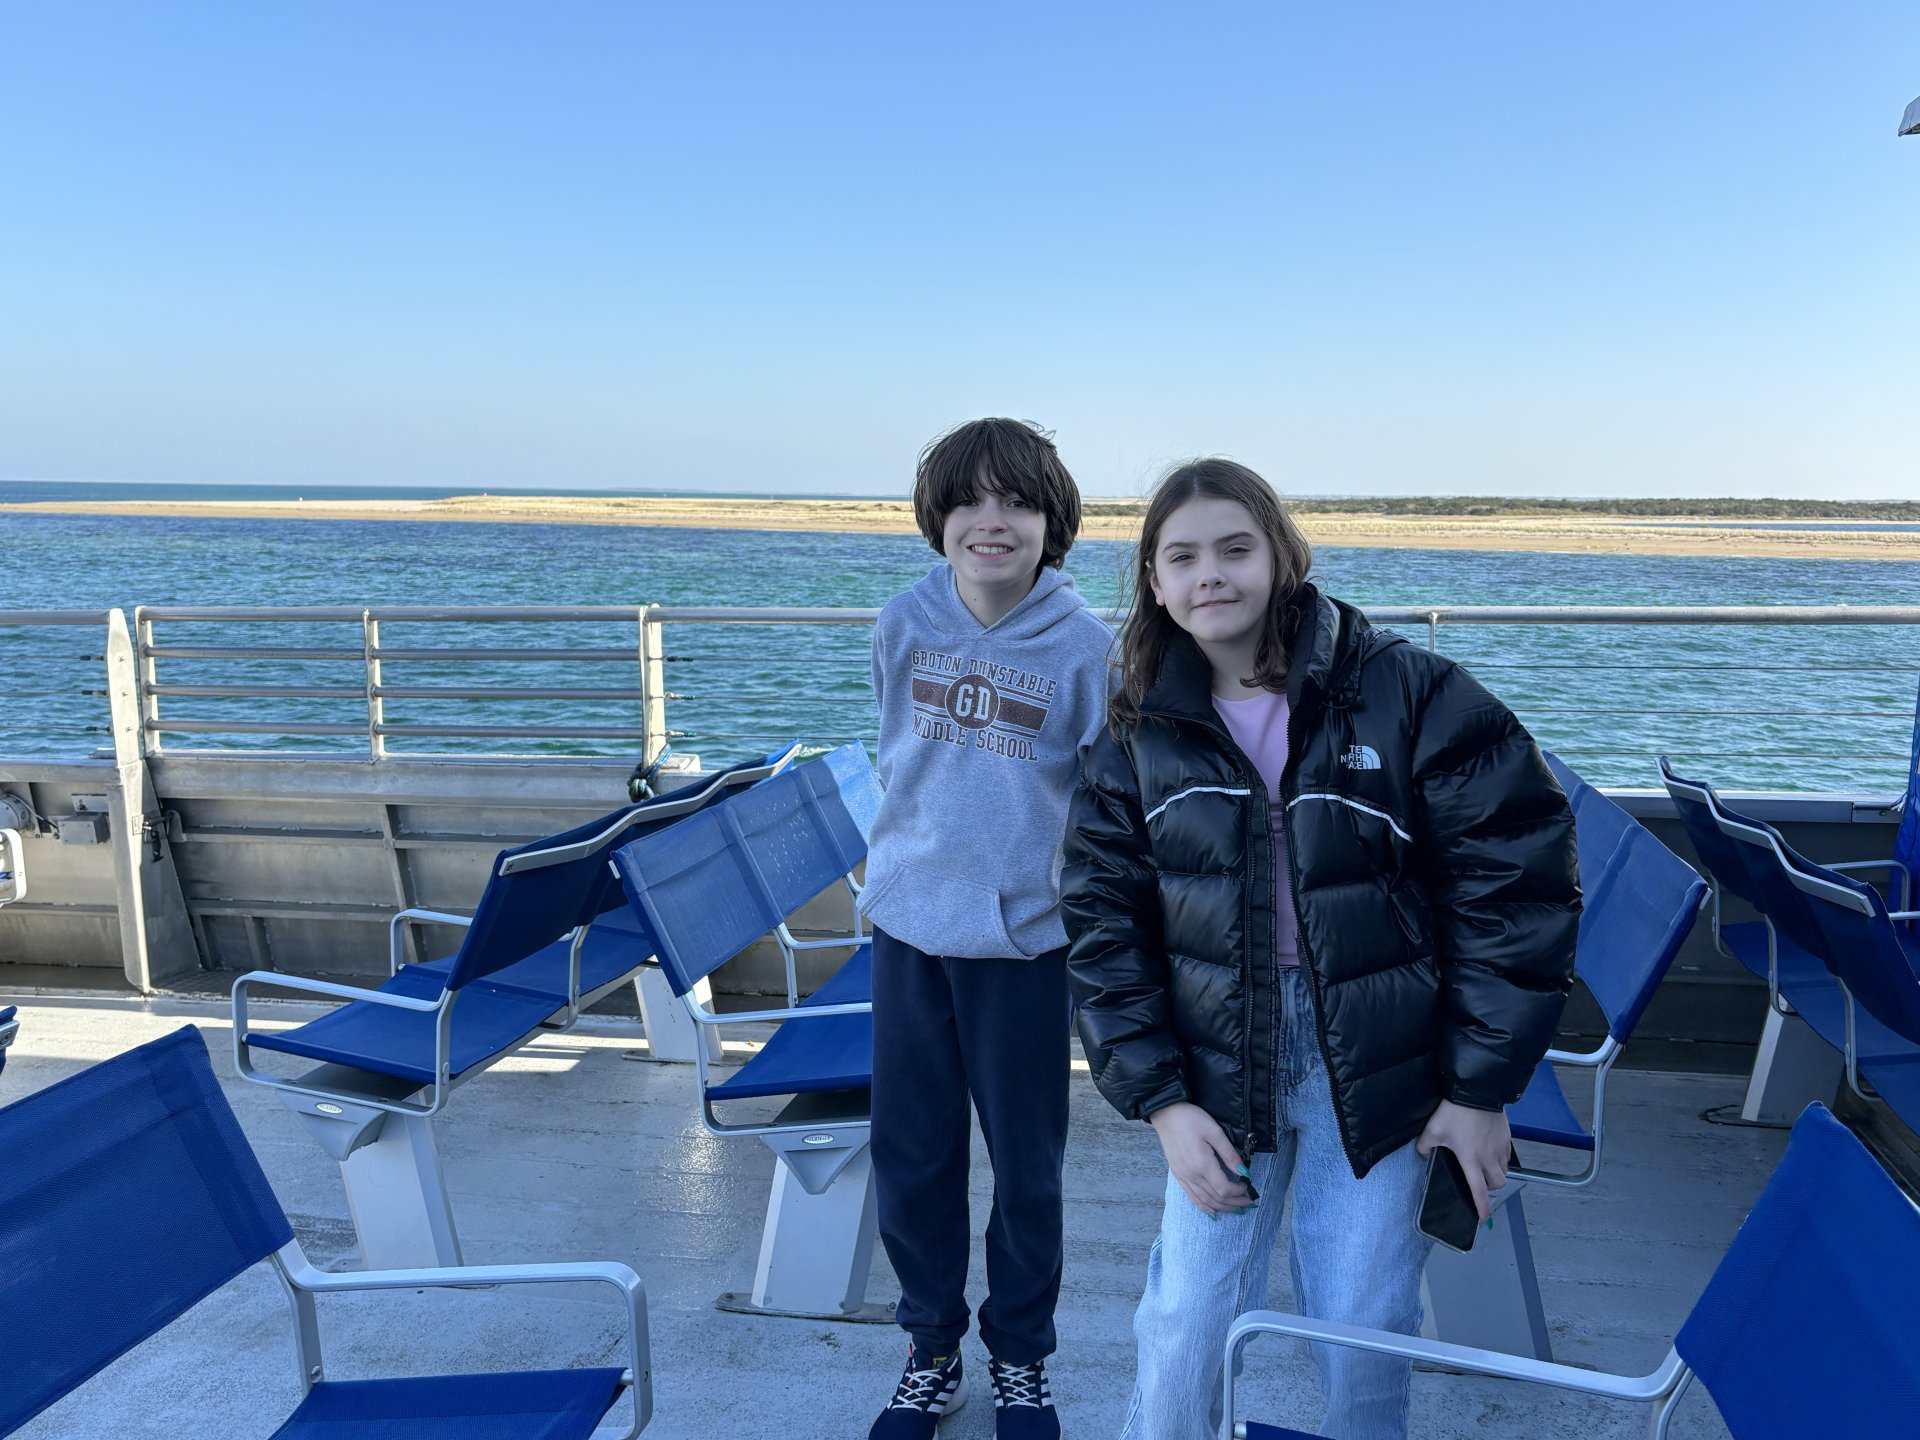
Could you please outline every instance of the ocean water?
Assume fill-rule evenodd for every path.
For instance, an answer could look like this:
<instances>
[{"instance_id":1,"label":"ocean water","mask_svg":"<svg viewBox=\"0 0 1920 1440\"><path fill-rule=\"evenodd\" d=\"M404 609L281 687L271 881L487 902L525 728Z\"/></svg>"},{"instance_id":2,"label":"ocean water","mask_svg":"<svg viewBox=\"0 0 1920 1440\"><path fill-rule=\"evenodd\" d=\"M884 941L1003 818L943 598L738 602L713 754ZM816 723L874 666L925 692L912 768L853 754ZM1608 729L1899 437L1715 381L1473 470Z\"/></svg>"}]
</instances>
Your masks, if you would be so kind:
<instances>
[{"instance_id":1,"label":"ocean water","mask_svg":"<svg viewBox=\"0 0 1920 1440\"><path fill-rule=\"evenodd\" d=\"M450 605L501 604L877 606L939 561L919 538L628 527L0 515L0 609L99 608L145 605ZM1535 735L1598 783L1656 786L1655 753L1728 786L1899 791L1920 668L1920 627L1443 626L1439 644L1517 710ZM1920 564L1324 548L1314 577L1336 595L1365 604L1920 604ZM866 627L682 626L666 631L672 743L714 762L763 751L792 736L819 744L873 736ZM106 744L97 630L0 626L0 757L78 757ZM388 661L388 685L633 687L634 665L568 658L565 646L632 649L633 625L464 625L387 622L384 646L516 646L556 652L534 662ZM170 684L340 687L339 698L164 698L162 718L354 725L365 721L361 662L354 659L161 659L157 678ZM391 723L637 726L636 701L389 699ZM222 625L170 622L158 627L159 643L359 648L358 624ZM635 741L394 740L395 753L463 751L630 755ZM1090 540L1076 547L1067 566L1093 605L1117 604L1128 545ZM173 735L167 746L364 752L364 736Z\"/></svg>"}]
</instances>

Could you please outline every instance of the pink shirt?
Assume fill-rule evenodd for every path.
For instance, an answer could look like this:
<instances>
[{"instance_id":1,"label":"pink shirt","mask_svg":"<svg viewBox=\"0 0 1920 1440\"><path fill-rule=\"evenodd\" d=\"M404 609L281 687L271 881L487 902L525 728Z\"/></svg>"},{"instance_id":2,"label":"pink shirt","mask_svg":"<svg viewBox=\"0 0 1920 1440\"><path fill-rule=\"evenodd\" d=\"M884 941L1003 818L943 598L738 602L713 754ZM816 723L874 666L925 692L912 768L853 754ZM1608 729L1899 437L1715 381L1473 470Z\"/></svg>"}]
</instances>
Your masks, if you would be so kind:
<instances>
[{"instance_id":1,"label":"pink shirt","mask_svg":"<svg viewBox=\"0 0 1920 1440\"><path fill-rule=\"evenodd\" d=\"M1213 705L1236 743L1254 764L1266 786L1271 815L1275 862L1275 963L1285 967L1299 964L1297 920L1290 880L1281 783L1288 756L1289 705L1285 694L1263 692L1244 699L1232 700L1213 695Z\"/></svg>"}]
</instances>

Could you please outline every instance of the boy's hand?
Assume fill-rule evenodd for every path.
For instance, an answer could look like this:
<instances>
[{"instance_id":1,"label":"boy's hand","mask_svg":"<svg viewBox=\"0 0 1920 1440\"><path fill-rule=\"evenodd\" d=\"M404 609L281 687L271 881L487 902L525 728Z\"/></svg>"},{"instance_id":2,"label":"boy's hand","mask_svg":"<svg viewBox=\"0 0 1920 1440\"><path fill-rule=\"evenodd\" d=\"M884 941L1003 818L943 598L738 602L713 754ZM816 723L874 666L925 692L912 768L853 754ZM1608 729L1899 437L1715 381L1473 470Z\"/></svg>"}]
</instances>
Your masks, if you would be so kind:
<instances>
[{"instance_id":1,"label":"boy's hand","mask_svg":"<svg viewBox=\"0 0 1920 1440\"><path fill-rule=\"evenodd\" d=\"M1502 1189L1507 1185L1507 1163L1512 1150L1509 1124L1504 1110L1486 1111L1471 1109L1443 1099L1415 1144L1417 1153L1425 1158L1436 1145L1450 1149L1460 1163L1473 1194L1478 1215L1483 1221L1491 1215L1490 1191Z\"/></svg>"},{"instance_id":2,"label":"boy's hand","mask_svg":"<svg viewBox=\"0 0 1920 1440\"><path fill-rule=\"evenodd\" d=\"M1154 1112L1149 1118L1162 1144L1170 1171L1190 1200L1200 1209L1211 1214L1241 1210L1253 1202L1244 1180L1240 1179L1244 1163L1217 1122L1201 1107L1189 1102L1177 1102Z\"/></svg>"}]
</instances>

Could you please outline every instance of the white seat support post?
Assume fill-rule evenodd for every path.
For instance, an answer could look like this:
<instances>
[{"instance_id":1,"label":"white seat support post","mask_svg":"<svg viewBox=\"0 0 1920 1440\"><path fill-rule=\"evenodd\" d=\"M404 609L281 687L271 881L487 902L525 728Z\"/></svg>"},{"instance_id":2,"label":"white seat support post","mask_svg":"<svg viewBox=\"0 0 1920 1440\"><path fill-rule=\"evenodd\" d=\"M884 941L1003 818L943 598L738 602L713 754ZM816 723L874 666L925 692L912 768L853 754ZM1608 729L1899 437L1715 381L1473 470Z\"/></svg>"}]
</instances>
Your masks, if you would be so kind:
<instances>
[{"instance_id":1,"label":"white seat support post","mask_svg":"<svg viewBox=\"0 0 1920 1440\"><path fill-rule=\"evenodd\" d=\"M1495 1193L1491 1222L1479 1229L1473 1249L1465 1255L1437 1244L1431 1250L1422 1285L1426 1316L1421 1333L1448 1342L1550 1362L1552 1354L1522 1202L1523 1182L1513 1181Z\"/></svg>"},{"instance_id":2,"label":"white seat support post","mask_svg":"<svg viewBox=\"0 0 1920 1440\"><path fill-rule=\"evenodd\" d=\"M629 1052L630 1058L661 1062L694 1063L696 1047L705 1046L708 1063L720 1063L723 1057L720 1029L696 1024L689 1016L686 1004L676 995L659 964L649 963L639 969L634 979L647 1045L646 1052ZM697 982L691 996L704 1008L711 1009L711 990L706 978Z\"/></svg>"},{"instance_id":3,"label":"white seat support post","mask_svg":"<svg viewBox=\"0 0 1920 1440\"><path fill-rule=\"evenodd\" d=\"M1797 1015L1784 1015L1770 1004L1740 1114L1742 1121L1790 1127L1809 1101L1830 1101L1842 1080L1844 1058Z\"/></svg>"},{"instance_id":4,"label":"white seat support post","mask_svg":"<svg viewBox=\"0 0 1920 1440\"><path fill-rule=\"evenodd\" d=\"M877 1228L877 1209L867 1122L825 1126L816 1131L792 1131L760 1136L777 1157L753 1289L748 1298L729 1291L716 1302L719 1308L751 1313L872 1323L892 1323L894 1306L868 1303L866 1295Z\"/></svg>"},{"instance_id":5,"label":"white seat support post","mask_svg":"<svg viewBox=\"0 0 1920 1440\"><path fill-rule=\"evenodd\" d=\"M371 1107L280 1092L280 1098L295 1112L326 1151L339 1162L364 1267L370 1270L429 1268L461 1265L461 1252L430 1117L397 1114Z\"/></svg>"}]
</instances>

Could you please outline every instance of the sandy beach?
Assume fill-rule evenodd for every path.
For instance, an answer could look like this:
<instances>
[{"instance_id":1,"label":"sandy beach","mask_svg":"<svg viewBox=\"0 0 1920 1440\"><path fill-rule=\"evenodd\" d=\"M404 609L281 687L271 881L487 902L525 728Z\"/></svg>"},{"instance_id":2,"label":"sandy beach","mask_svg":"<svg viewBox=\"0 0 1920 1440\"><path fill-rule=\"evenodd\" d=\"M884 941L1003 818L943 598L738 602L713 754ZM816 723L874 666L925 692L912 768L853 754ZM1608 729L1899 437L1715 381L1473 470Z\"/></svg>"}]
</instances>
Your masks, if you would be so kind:
<instances>
[{"instance_id":1,"label":"sandy beach","mask_svg":"<svg viewBox=\"0 0 1920 1440\"><path fill-rule=\"evenodd\" d=\"M902 500L563 496L494 496L484 494L435 500L217 501L57 501L0 505L0 513L109 515L187 518L577 524L885 534L915 534L911 507ZM1315 512L1302 506L1295 516L1315 545L1602 554L1920 561L1920 531L1748 528L1736 522L1664 517L1658 521L1593 515L1499 516L1389 516ZM1137 537L1139 501L1090 499L1082 538L1130 540Z\"/></svg>"}]
</instances>

